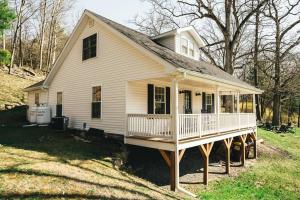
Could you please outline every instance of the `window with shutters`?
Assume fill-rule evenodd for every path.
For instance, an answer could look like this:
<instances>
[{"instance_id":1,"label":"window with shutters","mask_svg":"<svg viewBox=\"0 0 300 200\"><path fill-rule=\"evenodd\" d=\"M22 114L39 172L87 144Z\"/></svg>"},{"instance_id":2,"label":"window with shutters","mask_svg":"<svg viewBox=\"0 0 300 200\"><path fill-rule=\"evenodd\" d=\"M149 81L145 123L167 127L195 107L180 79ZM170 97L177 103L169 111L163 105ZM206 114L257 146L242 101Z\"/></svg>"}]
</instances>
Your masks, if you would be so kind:
<instances>
[{"instance_id":1,"label":"window with shutters","mask_svg":"<svg viewBox=\"0 0 300 200\"><path fill-rule=\"evenodd\" d=\"M102 96L102 91L101 86L97 86L92 88L92 118L101 118L102 114L101 112Z\"/></svg>"},{"instance_id":2,"label":"window with shutters","mask_svg":"<svg viewBox=\"0 0 300 200\"><path fill-rule=\"evenodd\" d=\"M212 104L213 106L212 98L212 94L206 94L206 98L205 96L206 100L206 109L207 113L212 113Z\"/></svg>"},{"instance_id":3,"label":"window with shutters","mask_svg":"<svg viewBox=\"0 0 300 200\"><path fill-rule=\"evenodd\" d=\"M82 60L86 60L90 58L96 57L97 51L97 34L94 34L84 39L83 40L82 58Z\"/></svg>"},{"instance_id":4,"label":"window with shutters","mask_svg":"<svg viewBox=\"0 0 300 200\"><path fill-rule=\"evenodd\" d=\"M155 104L154 102L155 107L154 112L155 110L155 114L166 114L166 89L165 87L161 87L155 86L154 92L154 96Z\"/></svg>"},{"instance_id":5,"label":"window with shutters","mask_svg":"<svg viewBox=\"0 0 300 200\"><path fill-rule=\"evenodd\" d=\"M37 105L41 104L39 102L39 93L35 93L35 105L39 106Z\"/></svg>"}]
</instances>

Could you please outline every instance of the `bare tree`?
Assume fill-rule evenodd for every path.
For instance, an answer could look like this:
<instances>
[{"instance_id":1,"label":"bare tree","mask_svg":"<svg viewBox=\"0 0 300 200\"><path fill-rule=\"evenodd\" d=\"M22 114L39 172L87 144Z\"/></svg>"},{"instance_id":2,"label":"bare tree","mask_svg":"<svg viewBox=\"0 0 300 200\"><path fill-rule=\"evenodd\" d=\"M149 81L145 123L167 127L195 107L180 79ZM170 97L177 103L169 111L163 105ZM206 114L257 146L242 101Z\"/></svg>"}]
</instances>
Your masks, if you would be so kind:
<instances>
[{"instance_id":1,"label":"bare tree","mask_svg":"<svg viewBox=\"0 0 300 200\"><path fill-rule=\"evenodd\" d=\"M278 0L270 0L267 9L264 13L265 16L269 18L275 29L273 32L269 29L269 36L265 46L269 50L265 52L265 56L271 61L271 65L264 69L265 74L271 78L274 82L273 89L273 113L272 124L278 126L280 122L281 102L284 89L293 81L299 72L299 65L291 60L293 56L293 50L300 42L300 32L295 30L299 30L300 21L299 17L294 16L299 16L300 12L300 0L290 0L286 1Z\"/></svg>"},{"instance_id":2,"label":"bare tree","mask_svg":"<svg viewBox=\"0 0 300 200\"><path fill-rule=\"evenodd\" d=\"M40 41L39 58L39 68L41 71L43 64L43 51L44 45L45 29L46 24L47 4L47 0L42 0L40 3L40 35Z\"/></svg>"},{"instance_id":3,"label":"bare tree","mask_svg":"<svg viewBox=\"0 0 300 200\"><path fill-rule=\"evenodd\" d=\"M200 20L204 20L210 21L214 29L218 34L218 40L211 41L205 46L210 47L221 44L224 52L224 58L218 58L223 61L223 67L225 71L231 74L234 72L234 58L237 53L237 50L244 30L249 20L268 0L245 0L241 1L231 0L214 1L208 0L199 0L195 1L181 0L175 2L168 0L148 0L153 5L160 9L160 13L164 16L169 16L169 18L182 18L189 19L190 24L195 23ZM213 63L217 63L211 55L209 49L205 48L201 50ZM176 23L176 20L172 21Z\"/></svg>"}]
</instances>

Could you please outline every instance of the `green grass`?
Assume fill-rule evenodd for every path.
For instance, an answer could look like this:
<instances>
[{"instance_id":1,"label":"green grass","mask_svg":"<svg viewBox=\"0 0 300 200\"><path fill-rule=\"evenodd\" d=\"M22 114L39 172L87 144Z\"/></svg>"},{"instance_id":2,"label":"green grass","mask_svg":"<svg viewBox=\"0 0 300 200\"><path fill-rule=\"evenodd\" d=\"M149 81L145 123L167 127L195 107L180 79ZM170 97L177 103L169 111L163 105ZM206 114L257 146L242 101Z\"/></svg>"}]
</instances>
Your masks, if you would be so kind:
<instances>
[{"instance_id":1,"label":"green grass","mask_svg":"<svg viewBox=\"0 0 300 200\"><path fill-rule=\"evenodd\" d=\"M105 139L96 143L86 143L76 140L71 136L72 132L67 133L54 131L47 128L37 127L29 127L25 128L6 126L0 128L0 199L21 199L25 198L32 199L182 199L175 196L176 194L164 189L158 187L153 184L114 167L112 160L115 154L120 153L120 146L117 142Z\"/></svg>"},{"instance_id":2,"label":"green grass","mask_svg":"<svg viewBox=\"0 0 300 200\"><path fill-rule=\"evenodd\" d=\"M258 158L258 162L248 171L241 174L237 177L233 178L226 178L218 182L214 182L206 189L199 189L199 198L204 199L268 199L272 200L277 199L300 199L300 129L296 129L296 134L275 134L271 132L259 129L258 136L264 139L266 144L288 152L274 155L270 154L263 154Z\"/></svg>"}]
</instances>

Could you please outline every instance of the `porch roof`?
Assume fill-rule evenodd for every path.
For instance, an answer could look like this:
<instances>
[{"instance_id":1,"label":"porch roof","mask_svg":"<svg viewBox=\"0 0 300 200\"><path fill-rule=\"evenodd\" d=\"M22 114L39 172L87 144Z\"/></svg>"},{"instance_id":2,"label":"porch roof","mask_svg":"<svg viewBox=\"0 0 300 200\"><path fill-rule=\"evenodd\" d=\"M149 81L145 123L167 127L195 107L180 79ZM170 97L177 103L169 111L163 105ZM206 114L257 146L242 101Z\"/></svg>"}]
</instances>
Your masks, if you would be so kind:
<instances>
[{"instance_id":1,"label":"porch roof","mask_svg":"<svg viewBox=\"0 0 300 200\"><path fill-rule=\"evenodd\" d=\"M41 81L36 83L30 86L23 89L23 91L27 92L40 89L43 89L44 80Z\"/></svg>"},{"instance_id":2,"label":"porch roof","mask_svg":"<svg viewBox=\"0 0 300 200\"><path fill-rule=\"evenodd\" d=\"M179 69L184 69L196 73L200 75L205 75L206 77L201 78L209 78L214 77L219 80L223 80L228 83L228 82L237 86L241 86L254 91L258 93L262 93L263 91L258 89L247 83L229 74L215 65L202 61L198 61L179 54L165 47L158 44L149 36L139 32L120 24L108 19L93 12L87 11L103 22L107 24L133 41L148 50L155 54L175 67Z\"/></svg>"}]
</instances>

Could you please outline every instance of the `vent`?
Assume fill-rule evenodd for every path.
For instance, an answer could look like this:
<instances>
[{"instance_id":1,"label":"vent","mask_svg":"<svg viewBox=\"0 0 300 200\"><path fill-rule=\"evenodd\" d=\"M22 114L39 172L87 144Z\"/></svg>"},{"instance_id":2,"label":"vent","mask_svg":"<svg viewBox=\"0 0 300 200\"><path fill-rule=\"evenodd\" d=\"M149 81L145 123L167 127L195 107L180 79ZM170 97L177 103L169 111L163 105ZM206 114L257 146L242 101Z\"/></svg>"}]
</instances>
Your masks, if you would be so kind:
<instances>
[{"instance_id":1,"label":"vent","mask_svg":"<svg viewBox=\"0 0 300 200\"><path fill-rule=\"evenodd\" d=\"M94 19L89 19L88 23L89 27L90 28L94 26Z\"/></svg>"}]
</instances>

